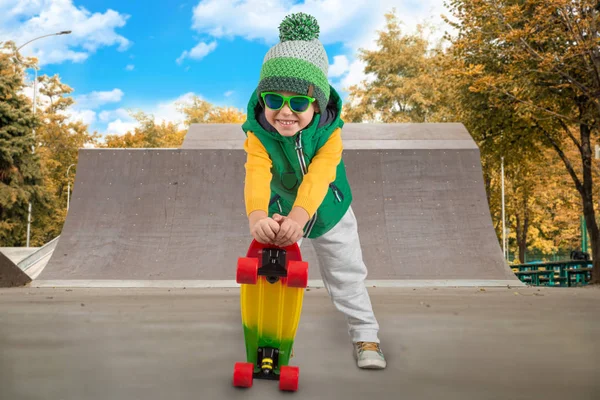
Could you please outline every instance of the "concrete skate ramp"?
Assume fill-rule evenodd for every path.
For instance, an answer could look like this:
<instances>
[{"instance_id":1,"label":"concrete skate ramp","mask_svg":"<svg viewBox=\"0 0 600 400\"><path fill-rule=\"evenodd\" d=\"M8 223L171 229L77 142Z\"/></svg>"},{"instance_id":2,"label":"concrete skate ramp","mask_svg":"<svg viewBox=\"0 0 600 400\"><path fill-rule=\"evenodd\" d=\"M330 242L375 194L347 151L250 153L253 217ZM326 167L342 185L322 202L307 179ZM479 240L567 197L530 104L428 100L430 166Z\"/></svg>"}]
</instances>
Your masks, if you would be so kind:
<instances>
[{"instance_id":1,"label":"concrete skate ramp","mask_svg":"<svg viewBox=\"0 0 600 400\"><path fill-rule=\"evenodd\" d=\"M217 133L211 125L192 125L184 143L184 149L163 149L81 150L70 211L54 255L40 277L40 285L58 285L69 279L73 285L154 286L163 284L190 286L233 281L237 257L244 254L250 240L243 199L243 187L245 154L242 148L244 137L239 125L220 125ZM353 208L357 216L365 261L369 270L368 282L374 285L424 286L521 285L504 261L493 227L483 184L478 148L462 124L394 124L384 125L346 124L343 132L347 172L354 194ZM309 278L318 286L319 265L309 240L305 240L301 250L311 266Z\"/></svg>"},{"instance_id":2,"label":"concrete skate ramp","mask_svg":"<svg viewBox=\"0 0 600 400\"><path fill-rule=\"evenodd\" d=\"M25 273L9 258L4 254L0 251L0 287L14 287L23 286L31 282L31 278Z\"/></svg>"},{"instance_id":3,"label":"concrete skate ramp","mask_svg":"<svg viewBox=\"0 0 600 400\"><path fill-rule=\"evenodd\" d=\"M409 123L381 124L368 124L346 123L343 128L344 148L349 149L373 149L377 150L392 149L478 149L468 132L462 124L455 123L439 124L413 124ZM244 134L239 124L192 124L185 137L181 148L188 149L243 149Z\"/></svg>"}]
</instances>

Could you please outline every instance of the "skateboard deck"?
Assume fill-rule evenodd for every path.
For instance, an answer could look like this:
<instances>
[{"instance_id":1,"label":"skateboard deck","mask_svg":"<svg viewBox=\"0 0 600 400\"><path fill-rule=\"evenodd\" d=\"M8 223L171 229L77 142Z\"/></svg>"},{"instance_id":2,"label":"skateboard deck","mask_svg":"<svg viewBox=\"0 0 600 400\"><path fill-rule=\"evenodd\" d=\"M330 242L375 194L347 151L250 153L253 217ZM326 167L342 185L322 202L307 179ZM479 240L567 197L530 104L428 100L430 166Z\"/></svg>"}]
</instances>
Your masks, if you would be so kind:
<instances>
[{"instance_id":1,"label":"skateboard deck","mask_svg":"<svg viewBox=\"0 0 600 400\"><path fill-rule=\"evenodd\" d=\"M236 280L241 285L240 294L241 315L245 341L247 363L237 363L234 372L234 385L240 387L251 387L253 379L262 379L279 380L280 390L296 391L298 386L299 368L288 366L300 318L304 293L308 277L308 264L302 261L301 253L297 244L283 248L271 245L265 245L253 240L245 257L239 259Z\"/></svg>"}]
</instances>

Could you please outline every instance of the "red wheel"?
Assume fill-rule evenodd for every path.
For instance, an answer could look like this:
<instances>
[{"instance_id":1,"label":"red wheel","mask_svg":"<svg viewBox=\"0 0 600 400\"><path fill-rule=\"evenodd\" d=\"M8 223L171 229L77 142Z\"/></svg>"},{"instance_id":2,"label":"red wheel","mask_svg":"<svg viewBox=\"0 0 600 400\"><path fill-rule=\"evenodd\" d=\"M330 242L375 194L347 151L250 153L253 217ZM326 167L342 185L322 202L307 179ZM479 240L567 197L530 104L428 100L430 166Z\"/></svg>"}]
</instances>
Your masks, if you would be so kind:
<instances>
[{"instance_id":1,"label":"red wheel","mask_svg":"<svg viewBox=\"0 0 600 400\"><path fill-rule=\"evenodd\" d=\"M258 264L259 260L256 258L239 257L238 261L236 277L236 282L240 284L256 284L258 275Z\"/></svg>"},{"instance_id":2,"label":"red wheel","mask_svg":"<svg viewBox=\"0 0 600 400\"><path fill-rule=\"evenodd\" d=\"M287 268L287 283L289 287L306 288L308 281L308 263L301 261L289 261Z\"/></svg>"},{"instance_id":3,"label":"red wheel","mask_svg":"<svg viewBox=\"0 0 600 400\"><path fill-rule=\"evenodd\" d=\"M282 366L280 369L280 374L279 389L283 391L298 391L299 373L299 368L290 366Z\"/></svg>"},{"instance_id":4,"label":"red wheel","mask_svg":"<svg viewBox=\"0 0 600 400\"><path fill-rule=\"evenodd\" d=\"M245 387L247 388L252 387L253 381L253 373L254 365L251 363L245 363L237 362L234 367L233 385L237 387Z\"/></svg>"}]
</instances>

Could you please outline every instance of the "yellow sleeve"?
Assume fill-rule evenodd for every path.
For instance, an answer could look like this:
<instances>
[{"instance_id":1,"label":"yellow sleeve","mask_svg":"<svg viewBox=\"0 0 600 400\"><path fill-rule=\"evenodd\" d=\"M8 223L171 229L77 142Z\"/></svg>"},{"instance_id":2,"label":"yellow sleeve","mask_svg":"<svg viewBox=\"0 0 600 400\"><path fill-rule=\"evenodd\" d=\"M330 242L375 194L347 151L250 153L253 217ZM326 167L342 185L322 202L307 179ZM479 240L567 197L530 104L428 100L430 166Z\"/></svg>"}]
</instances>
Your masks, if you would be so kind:
<instances>
[{"instance_id":1,"label":"yellow sleeve","mask_svg":"<svg viewBox=\"0 0 600 400\"><path fill-rule=\"evenodd\" d=\"M248 132L244 147L247 154L247 160L245 164L246 173L244 195L247 215L250 215L253 211L260 210L265 211L268 215L268 208L271 190L270 187L272 176L271 170L272 162L266 150L260 141L252 132Z\"/></svg>"},{"instance_id":2,"label":"yellow sleeve","mask_svg":"<svg viewBox=\"0 0 600 400\"><path fill-rule=\"evenodd\" d=\"M337 128L332 134L324 146L319 149L309 165L308 171L299 187L294 205L303 208L309 214L309 218L313 218L312 217L326 196L330 183L335 180L337 167L341 160L343 148L341 133L341 128Z\"/></svg>"}]
</instances>

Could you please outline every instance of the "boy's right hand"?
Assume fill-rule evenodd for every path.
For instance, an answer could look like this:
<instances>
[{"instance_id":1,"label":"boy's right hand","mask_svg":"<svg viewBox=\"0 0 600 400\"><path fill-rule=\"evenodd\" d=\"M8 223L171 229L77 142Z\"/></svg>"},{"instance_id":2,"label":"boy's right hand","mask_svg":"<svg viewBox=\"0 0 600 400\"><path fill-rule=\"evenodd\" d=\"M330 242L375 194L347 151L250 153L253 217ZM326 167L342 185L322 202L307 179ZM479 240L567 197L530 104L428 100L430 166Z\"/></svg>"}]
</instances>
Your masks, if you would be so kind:
<instances>
[{"instance_id":1,"label":"boy's right hand","mask_svg":"<svg viewBox=\"0 0 600 400\"><path fill-rule=\"evenodd\" d=\"M260 243L265 244L273 244L276 238L280 228L280 225L276 221L269 217L265 217L258 220L252 225L251 229L251 233L254 238Z\"/></svg>"}]
</instances>

